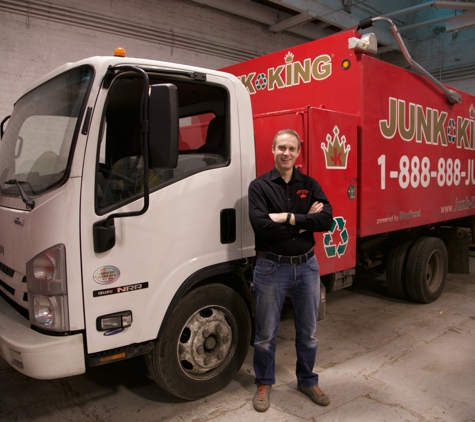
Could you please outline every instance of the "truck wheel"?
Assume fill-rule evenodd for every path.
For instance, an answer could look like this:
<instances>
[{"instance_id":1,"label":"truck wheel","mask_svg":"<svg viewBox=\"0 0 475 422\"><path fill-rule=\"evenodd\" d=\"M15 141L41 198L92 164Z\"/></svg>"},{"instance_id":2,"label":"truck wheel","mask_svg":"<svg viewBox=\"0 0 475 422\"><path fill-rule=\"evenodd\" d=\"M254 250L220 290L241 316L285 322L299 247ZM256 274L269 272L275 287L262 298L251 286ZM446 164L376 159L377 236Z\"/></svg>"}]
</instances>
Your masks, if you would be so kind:
<instances>
[{"instance_id":1,"label":"truck wheel","mask_svg":"<svg viewBox=\"0 0 475 422\"><path fill-rule=\"evenodd\" d=\"M444 242L438 238L432 237L422 237L415 242L408 255L406 273L406 283L409 296L412 300L424 303L429 303L438 299L444 290L448 264L448 260L447 251Z\"/></svg>"},{"instance_id":2,"label":"truck wheel","mask_svg":"<svg viewBox=\"0 0 475 422\"><path fill-rule=\"evenodd\" d=\"M392 296L403 299L407 299L409 297L407 291L405 279L406 265L408 253L413 243L413 239L402 243L394 247L388 254L386 266L386 279L388 288Z\"/></svg>"},{"instance_id":3,"label":"truck wheel","mask_svg":"<svg viewBox=\"0 0 475 422\"><path fill-rule=\"evenodd\" d=\"M249 312L242 298L231 288L218 284L212 284L198 288L182 298L173 312L161 336L157 339L154 349L146 358L147 366L152 376L160 386L175 396L188 400L195 400L217 392L228 384L240 368L246 356L250 342L251 326Z\"/></svg>"}]
</instances>

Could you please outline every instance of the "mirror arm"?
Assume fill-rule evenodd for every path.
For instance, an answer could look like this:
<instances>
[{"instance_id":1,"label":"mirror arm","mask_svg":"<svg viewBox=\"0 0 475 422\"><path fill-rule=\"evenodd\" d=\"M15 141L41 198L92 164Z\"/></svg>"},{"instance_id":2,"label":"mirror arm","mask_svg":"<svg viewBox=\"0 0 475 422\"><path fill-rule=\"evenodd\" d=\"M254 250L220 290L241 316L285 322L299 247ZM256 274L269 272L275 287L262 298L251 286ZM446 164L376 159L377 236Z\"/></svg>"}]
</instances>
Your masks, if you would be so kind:
<instances>
[{"instance_id":1,"label":"mirror arm","mask_svg":"<svg viewBox=\"0 0 475 422\"><path fill-rule=\"evenodd\" d=\"M104 220L96 222L93 226L94 250L97 253L101 253L111 249L115 244L115 230L114 219L119 218L130 217L142 215L149 209L149 181L148 177L149 171L149 159L148 155L149 131L148 111L149 95L149 78L147 73L143 70L137 67L128 65L117 65L114 69L134 71L141 74L144 82L141 103L141 143L144 172L144 202L142 210L128 212L111 214Z\"/></svg>"}]
</instances>

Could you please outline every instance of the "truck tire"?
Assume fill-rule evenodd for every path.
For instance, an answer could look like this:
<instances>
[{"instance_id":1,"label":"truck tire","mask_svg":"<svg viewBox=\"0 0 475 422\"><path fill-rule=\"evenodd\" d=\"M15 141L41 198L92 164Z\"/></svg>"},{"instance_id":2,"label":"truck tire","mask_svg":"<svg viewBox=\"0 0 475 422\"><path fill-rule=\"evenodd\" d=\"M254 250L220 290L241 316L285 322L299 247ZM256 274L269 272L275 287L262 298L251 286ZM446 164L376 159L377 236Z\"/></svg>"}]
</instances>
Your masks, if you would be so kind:
<instances>
[{"instance_id":1,"label":"truck tire","mask_svg":"<svg viewBox=\"0 0 475 422\"><path fill-rule=\"evenodd\" d=\"M172 314L162 334L157 340L153 350L146 358L147 366L152 376L161 387L173 395L188 400L195 400L217 392L228 384L240 368L246 356L250 342L251 324L249 312L242 298L231 288L218 284L211 284L196 289L181 299Z\"/></svg>"},{"instance_id":2,"label":"truck tire","mask_svg":"<svg viewBox=\"0 0 475 422\"><path fill-rule=\"evenodd\" d=\"M444 243L441 239L433 237L422 237L415 242L408 255L406 271L406 283L409 296L412 300L423 303L429 303L438 299L444 290L448 264L447 250Z\"/></svg>"},{"instance_id":3,"label":"truck tire","mask_svg":"<svg viewBox=\"0 0 475 422\"><path fill-rule=\"evenodd\" d=\"M409 298L405 280L406 274L406 266L408 253L413 243L413 240L407 240L391 249L387 257L386 270L386 279L388 288L392 296L403 299L407 299Z\"/></svg>"}]
</instances>

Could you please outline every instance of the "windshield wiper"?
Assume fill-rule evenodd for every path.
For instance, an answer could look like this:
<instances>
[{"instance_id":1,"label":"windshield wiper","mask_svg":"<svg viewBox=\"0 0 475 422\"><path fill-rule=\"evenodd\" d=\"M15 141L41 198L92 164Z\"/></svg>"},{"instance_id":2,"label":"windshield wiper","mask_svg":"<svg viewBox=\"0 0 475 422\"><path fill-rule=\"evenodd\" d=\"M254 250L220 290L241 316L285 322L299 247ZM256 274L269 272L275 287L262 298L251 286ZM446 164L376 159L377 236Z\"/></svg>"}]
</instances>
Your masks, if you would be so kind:
<instances>
[{"instance_id":1,"label":"windshield wiper","mask_svg":"<svg viewBox=\"0 0 475 422\"><path fill-rule=\"evenodd\" d=\"M16 184L20 193L21 198L22 200L25 204L27 208L28 209L33 210L35 206L35 203L33 199L29 198L23 190L20 184L27 184L29 185L31 190L33 191L30 186L28 182L24 181L20 181L16 179L11 179L7 181L6 180L5 184Z\"/></svg>"}]
</instances>

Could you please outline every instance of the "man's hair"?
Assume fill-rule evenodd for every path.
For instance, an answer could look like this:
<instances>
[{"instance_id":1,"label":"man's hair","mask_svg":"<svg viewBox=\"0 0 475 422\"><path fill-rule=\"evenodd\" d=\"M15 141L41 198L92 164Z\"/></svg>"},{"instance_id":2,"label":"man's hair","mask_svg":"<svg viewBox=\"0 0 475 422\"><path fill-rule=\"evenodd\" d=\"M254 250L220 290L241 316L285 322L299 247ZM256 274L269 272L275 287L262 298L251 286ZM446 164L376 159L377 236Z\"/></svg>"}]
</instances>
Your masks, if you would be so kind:
<instances>
[{"instance_id":1,"label":"man's hair","mask_svg":"<svg viewBox=\"0 0 475 422\"><path fill-rule=\"evenodd\" d=\"M279 130L274 137L272 146L274 150L276 145L277 139L278 137L284 134L287 134L292 135L296 137L298 141L298 147L297 151L301 150L300 149L300 145L301 141L299 136L297 132L291 129L281 129L283 130Z\"/></svg>"}]
</instances>

